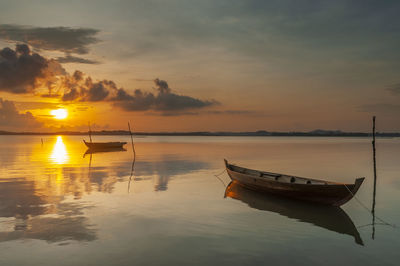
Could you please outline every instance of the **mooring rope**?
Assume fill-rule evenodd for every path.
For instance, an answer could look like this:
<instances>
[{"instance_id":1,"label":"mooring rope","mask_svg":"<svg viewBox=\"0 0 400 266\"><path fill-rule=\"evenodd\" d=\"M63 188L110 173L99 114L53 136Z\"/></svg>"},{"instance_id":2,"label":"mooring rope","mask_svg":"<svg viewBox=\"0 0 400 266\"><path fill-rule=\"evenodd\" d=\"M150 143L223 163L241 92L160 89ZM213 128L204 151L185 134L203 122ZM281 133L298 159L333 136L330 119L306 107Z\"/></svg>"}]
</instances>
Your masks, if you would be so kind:
<instances>
[{"instance_id":1,"label":"mooring rope","mask_svg":"<svg viewBox=\"0 0 400 266\"><path fill-rule=\"evenodd\" d=\"M225 188L226 186L226 185L223 181L219 176L223 174L226 170L225 168L222 172L216 175L213 175L218 178L224 186Z\"/></svg>"},{"instance_id":2,"label":"mooring rope","mask_svg":"<svg viewBox=\"0 0 400 266\"><path fill-rule=\"evenodd\" d=\"M389 225L386 223L371 223L369 224L368 224L357 226L357 228L362 228L370 226L379 225ZM391 226L390 224L389 226Z\"/></svg>"},{"instance_id":3,"label":"mooring rope","mask_svg":"<svg viewBox=\"0 0 400 266\"><path fill-rule=\"evenodd\" d=\"M343 183L343 184L348 191L350 192L353 197L364 209L368 211L368 213L369 213L376 217L375 218L379 220L384 224L390 226L394 228L396 228L398 227L394 224L389 223L385 221L376 215L371 213L373 212L364 204L358 198L347 186L347 185Z\"/></svg>"},{"instance_id":4,"label":"mooring rope","mask_svg":"<svg viewBox=\"0 0 400 266\"><path fill-rule=\"evenodd\" d=\"M226 170L225 168L222 172L214 176L220 177L218 176L222 175Z\"/></svg>"}]
</instances>

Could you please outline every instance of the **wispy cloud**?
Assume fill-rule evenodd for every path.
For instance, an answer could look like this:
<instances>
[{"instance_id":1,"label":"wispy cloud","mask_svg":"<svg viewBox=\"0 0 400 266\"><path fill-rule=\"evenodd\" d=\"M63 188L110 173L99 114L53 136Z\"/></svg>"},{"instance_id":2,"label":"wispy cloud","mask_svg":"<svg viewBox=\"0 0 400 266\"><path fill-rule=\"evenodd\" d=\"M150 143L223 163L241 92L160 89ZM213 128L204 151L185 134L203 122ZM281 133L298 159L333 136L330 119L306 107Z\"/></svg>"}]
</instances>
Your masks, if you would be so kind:
<instances>
[{"instance_id":1,"label":"wispy cloud","mask_svg":"<svg viewBox=\"0 0 400 266\"><path fill-rule=\"evenodd\" d=\"M236 115L250 115L248 114L254 115L258 115L262 114L258 111L252 110L211 110L206 112L208 114L212 114L219 115L223 114Z\"/></svg>"},{"instance_id":2,"label":"wispy cloud","mask_svg":"<svg viewBox=\"0 0 400 266\"><path fill-rule=\"evenodd\" d=\"M69 54L68 54L63 57L57 57L56 60L60 63L74 63L91 64L99 64L100 62L93 60L79 57L73 56Z\"/></svg>"},{"instance_id":3,"label":"wispy cloud","mask_svg":"<svg viewBox=\"0 0 400 266\"><path fill-rule=\"evenodd\" d=\"M388 86L387 87L386 89L391 92L395 94L396 94L400 95L400 83L396 83L398 84L392 84Z\"/></svg>"},{"instance_id":4,"label":"wispy cloud","mask_svg":"<svg viewBox=\"0 0 400 266\"><path fill-rule=\"evenodd\" d=\"M99 40L96 36L99 30L88 28L53 27L37 27L8 24L0 24L0 38L7 41L18 42L22 42L38 49L57 51L68 53L85 54L89 53L89 45L99 42Z\"/></svg>"},{"instance_id":5,"label":"wispy cloud","mask_svg":"<svg viewBox=\"0 0 400 266\"><path fill-rule=\"evenodd\" d=\"M54 109L59 108L60 104L56 103L44 102L33 102L27 101L29 102L21 101L23 102L17 101L14 102L14 103L18 109L22 108L30 110L39 109Z\"/></svg>"},{"instance_id":6,"label":"wispy cloud","mask_svg":"<svg viewBox=\"0 0 400 266\"><path fill-rule=\"evenodd\" d=\"M161 114L162 116L197 116L202 114L211 115L235 115L233 116L248 115L256 116L265 115L262 112L254 110L196 110L193 110L189 111L166 111L162 113ZM148 112L147 115L150 115L157 116L161 113L153 112ZM216 105L218 104L217 102Z\"/></svg>"}]
</instances>

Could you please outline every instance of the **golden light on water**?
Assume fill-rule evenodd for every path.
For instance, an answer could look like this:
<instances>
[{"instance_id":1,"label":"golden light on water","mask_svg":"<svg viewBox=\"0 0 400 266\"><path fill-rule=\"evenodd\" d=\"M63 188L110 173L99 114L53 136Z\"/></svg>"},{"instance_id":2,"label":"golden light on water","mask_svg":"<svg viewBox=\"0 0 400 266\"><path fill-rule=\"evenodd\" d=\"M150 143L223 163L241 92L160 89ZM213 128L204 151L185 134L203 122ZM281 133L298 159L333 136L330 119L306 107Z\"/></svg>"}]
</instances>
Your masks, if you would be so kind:
<instances>
[{"instance_id":1,"label":"golden light on water","mask_svg":"<svg viewBox=\"0 0 400 266\"><path fill-rule=\"evenodd\" d=\"M68 114L68 111L65 109L55 109L57 110L53 110L50 112L52 116L56 119L63 119L67 118Z\"/></svg>"},{"instance_id":2,"label":"golden light on water","mask_svg":"<svg viewBox=\"0 0 400 266\"><path fill-rule=\"evenodd\" d=\"M68 162L69 158L67 150L65 145L61 136L57 136L57 139L50 156L50 160L55 163L60 164L64 164Z\"/></svg>"}]
</instances>

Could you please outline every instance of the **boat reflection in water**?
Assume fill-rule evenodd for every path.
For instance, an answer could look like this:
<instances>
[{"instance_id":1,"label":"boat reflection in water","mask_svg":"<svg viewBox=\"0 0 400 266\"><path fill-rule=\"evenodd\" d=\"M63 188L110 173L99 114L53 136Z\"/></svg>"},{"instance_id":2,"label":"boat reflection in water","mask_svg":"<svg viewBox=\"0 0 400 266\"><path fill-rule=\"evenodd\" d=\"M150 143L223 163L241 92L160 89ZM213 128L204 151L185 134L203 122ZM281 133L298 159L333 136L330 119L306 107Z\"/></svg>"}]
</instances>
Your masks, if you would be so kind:
<instances>
[{"instance_id":1,"label":"boat reflection in water","mask_svg":"<svg viewBox=\"0 0 400 266\"><path fill-rule=\"evenodd\" d=\"M360 245L364 245L359 233L353 222L343 209L339 207L313 204L305 202L298 202L293 200L272 195L262 194L258 192L252 191L242 187L236 181L232 181L226 188L224 197L229 197L233 199L239 200L246 204L252 208L277 213L286 217L327 229L338 233L350 235L354 237L356 243Z\"/></svg>"},{"instance_id":2,"label":"boat reflection in water","mask_svg":"<svg viewBox=\"0 0 400 266\"><path fill-rule=\"evenodd\" d=\"M120 147L115 147L111 148L100 148L90 149L92 148L87 149L83 156L84 157L88 154L102 153L111 152L117 152L128 151L124 148Z\"/></svg>"}]
</instances>

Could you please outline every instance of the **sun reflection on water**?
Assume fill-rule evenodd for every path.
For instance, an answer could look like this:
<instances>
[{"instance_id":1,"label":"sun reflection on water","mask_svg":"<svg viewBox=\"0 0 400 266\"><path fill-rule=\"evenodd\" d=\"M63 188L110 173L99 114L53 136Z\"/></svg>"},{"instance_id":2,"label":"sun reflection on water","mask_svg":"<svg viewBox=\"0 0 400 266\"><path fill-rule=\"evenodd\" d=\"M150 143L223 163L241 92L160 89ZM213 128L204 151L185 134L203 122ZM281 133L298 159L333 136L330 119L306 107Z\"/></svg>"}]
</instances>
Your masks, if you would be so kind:
<instances>
[{"instance_id":1,"label":"sun reflection on water","mask_svg":"<svg viewBox=\"0 0 400 266\"><path fill-rule=\"evenodd\" d=\"M52 152L50 156L50 160L55 163L58 164L64 164L68 162L69 158L67 150L65 145L61 136L57 136L57 140L53 148Z\"/></svg>"}]
</instances>

